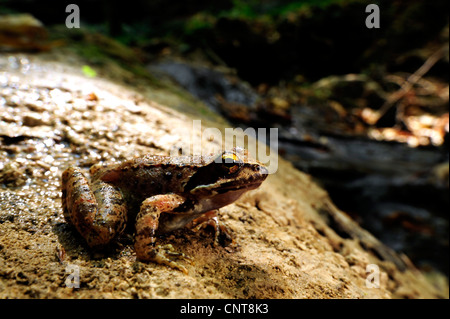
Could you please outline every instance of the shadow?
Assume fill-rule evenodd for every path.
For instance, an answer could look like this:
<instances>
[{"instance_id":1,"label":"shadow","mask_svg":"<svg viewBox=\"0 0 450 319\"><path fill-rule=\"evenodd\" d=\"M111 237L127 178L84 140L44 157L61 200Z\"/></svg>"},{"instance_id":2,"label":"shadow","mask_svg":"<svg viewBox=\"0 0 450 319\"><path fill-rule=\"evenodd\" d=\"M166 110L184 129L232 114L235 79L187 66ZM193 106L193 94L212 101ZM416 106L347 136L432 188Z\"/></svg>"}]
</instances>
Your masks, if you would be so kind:
<instances>
[{"instance_id":1,"label":"shadow","mask_svg":"<svg viewBox=\"0 0 450 319\"><path fill-rule=\"evenodd\" d=\"M66 258L73 259L81 259L87 261L92 261L110 257L111 258L119 258L124 248L128 244L132 244L127 237L121 236L106 246L99 249L98 248L94 249L88 246L85 240L78 232L75 227L67 223L63 222L62 223L58 223L53 226L52 230L56 235L60 244L65 252ZM59 262L65 262L63 260Z\"/></svg>"}]
</instances>

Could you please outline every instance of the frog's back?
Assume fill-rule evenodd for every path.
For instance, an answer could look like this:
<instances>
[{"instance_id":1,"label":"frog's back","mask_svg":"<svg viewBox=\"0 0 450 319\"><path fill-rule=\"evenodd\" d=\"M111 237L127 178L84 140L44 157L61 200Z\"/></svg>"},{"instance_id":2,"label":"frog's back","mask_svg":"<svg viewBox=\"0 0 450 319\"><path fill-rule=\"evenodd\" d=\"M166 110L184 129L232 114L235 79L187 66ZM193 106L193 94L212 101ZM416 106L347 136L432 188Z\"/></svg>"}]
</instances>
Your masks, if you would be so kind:
<instances>
[{"instance_id":1,"label":"frog's back","mask_svg":"<svg viewBox=\"0 0 450 319\"><path fill-rule=\"evenodd\" d=\"M100 179L118 186L126 197L132 198L136 201L142 201L149 197L154 195L171 193L182 194L185 186L189 180L201 166L205 165L207 158L187 156L176 157L149 155L132 159L103 170L96 178Z\"/></svg>"}]
</instances>

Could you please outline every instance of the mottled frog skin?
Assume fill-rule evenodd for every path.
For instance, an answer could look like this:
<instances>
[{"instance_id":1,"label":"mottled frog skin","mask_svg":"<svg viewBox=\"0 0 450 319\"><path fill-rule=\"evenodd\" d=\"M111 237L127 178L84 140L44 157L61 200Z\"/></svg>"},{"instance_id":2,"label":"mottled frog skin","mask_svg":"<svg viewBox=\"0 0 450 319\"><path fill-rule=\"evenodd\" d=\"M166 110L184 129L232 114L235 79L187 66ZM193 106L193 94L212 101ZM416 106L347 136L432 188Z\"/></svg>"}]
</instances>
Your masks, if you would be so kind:
<instances>
[{"instance_id":1,"label":"mottled frog skin","mask_svg":"<svg viewBox=\"0 0 450 319\"><path fill-rule=\"evenodd\" d=\"M117 164L106 166L95 165L90 169L91 179L90 183L78 167L70 167L62 173L62 204L65 218L68 223L73 224L91 247L101 247L108 244L123 231L128 222L135 222L135 250L138 259L160 263L186 272L185 268L174 261L174 257L185 259L185 255L174 252L171 245L164 246L156 245L158 235L184 227L195 219L201 221L210 215L210 212L234 202L244 193L260 186L267 176L268 172L265 166L247 156L246 151L238 148L218 154L207 156L186 156L176 157L147 155ZM218 232L217 220L213 218L214 223Z\"/></svg>"}]
</instances>

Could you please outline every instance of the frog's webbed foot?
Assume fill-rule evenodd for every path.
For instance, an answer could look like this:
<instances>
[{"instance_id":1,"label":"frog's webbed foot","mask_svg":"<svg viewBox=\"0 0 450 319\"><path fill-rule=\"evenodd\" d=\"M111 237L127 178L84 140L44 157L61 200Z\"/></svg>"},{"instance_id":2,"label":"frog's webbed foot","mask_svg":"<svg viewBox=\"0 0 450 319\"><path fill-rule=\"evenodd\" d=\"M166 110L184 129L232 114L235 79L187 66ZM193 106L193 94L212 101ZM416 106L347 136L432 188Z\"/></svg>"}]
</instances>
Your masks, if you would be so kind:
<instances>
[{"instance_id":1,"label":"frog's webbed foot","mask_svg":"<svg viewBox=\"0 0 450 319\"><path fill-rule=\"evenodd\" d=\"M155 195L145 200L142 204L136 220L136 226L135 249L137 256L137 258L143 261L150 261L166 265L172 268L177 269L187 274L187 269L183 266L174 261L174 259L181 259L191 261L191 258L182 253L176 252L171 244L165 245L156 245L156 234L159 224L159 217L161 213L171 211L180 205L184 200L181 196L175 195Z\"/></svg>"},{"instance_id":2,"label":"frog's webbed foot","mask_svg":"<svg viewBox=\"0 0 450 319\"><path fill-rule=\"evenodd\" d=\"M191 222L187 227L192 229L195 233L207 227L212 227L214 232L214 240L213 242L214 246L222 245L223 246L227 246L234 243L230 230L222 223L219 220L217 214L217 210L213 210L206 213Z\"/></svg>"},{"instance_id":3,"label":"frog's webbed foot","mask_svg":"<svg viewBox=\"0 0 450 319\"><path fill-rule=\"evenodd\" d=\"M171 244L167 244L162 246L160 245L156 247L151 253L152 257L151 261L168 266L172 268L177 269L181 271L186 274L189 274L186 268L173 260L174 259L181 259L192 263L192 258L191 258L183 253L176 252Z\"/></svg>"},{"instance_id":4,"label":"frog's webbed foot","mask_svg":"<svg viewBox=\"0 0 450 319\"><path fill-rule=\"evenodd\" d=\"M137 258L143 261L149 261L168 266L172 268L177 269L181 271L186 274L189 274L186 268L175 261L175 259L189 261L191 264L193 259L183 253L175 251L171 244L153 246L155 245L147 245L145 248L141 247L142 242L137 241L135 245L136 252L137 254Z\"/></svg>"}]
</instances>

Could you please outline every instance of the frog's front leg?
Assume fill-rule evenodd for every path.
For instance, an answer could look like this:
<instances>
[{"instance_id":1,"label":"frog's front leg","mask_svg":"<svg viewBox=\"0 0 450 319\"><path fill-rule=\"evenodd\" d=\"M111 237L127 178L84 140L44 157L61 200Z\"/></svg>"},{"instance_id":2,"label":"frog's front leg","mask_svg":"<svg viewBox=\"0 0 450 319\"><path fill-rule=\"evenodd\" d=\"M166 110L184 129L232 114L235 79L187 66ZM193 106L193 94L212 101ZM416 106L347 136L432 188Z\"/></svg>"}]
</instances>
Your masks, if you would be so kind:
<instances>
[{"instance_id":1,"label":"frog's front leg","mask_svg":"<svg viewBox=\"0 0 450 319\"><path fill-rule=\"evenodd\" d=\"M173 251L173 247L171 245L161 246L156 246L156 235L159 225L159 220L161 213L169 213L184 203L185 199L181 196L174 194L166 194L164 195L156 195L146 199L142 204L138 215L136 219L135 249L138 259L145 261L151 261L169 266L180 270L187 274L186 268L178 264L169 258L170 256L186 259L190 259L183 254Z\"/></svg>"},{"instance_id":2,"label":"frog's front leg","mask_svg":"<svg viewBox=\"0 0 450 319\"><path fill-rule=\"evenodd\" d=\"M74 225L79 232L86 240L89 246L95 247L107 245L116 235L123 231L126 223L127 215L127 211L126 204L119 189L114 186L99 180L90 185L88 181L79 168L71 167L63 172L62 177L62 201L64 216L67 222Z\"/></svg>"}]
</instances>

